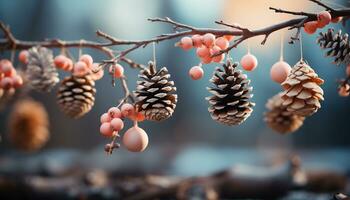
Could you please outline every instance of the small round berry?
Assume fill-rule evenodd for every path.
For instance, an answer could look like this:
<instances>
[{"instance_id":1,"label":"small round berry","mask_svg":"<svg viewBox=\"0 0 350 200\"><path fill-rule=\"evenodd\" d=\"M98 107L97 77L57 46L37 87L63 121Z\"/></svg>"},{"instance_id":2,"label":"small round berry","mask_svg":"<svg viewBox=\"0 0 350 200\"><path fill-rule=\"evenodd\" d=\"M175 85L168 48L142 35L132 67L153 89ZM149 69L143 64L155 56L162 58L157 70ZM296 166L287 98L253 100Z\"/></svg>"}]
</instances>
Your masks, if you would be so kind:
<instances>
[{"instance_id":1,"label":"small round berry","mask_svg":"<svg viewBox=\"0 0 350 200\"><path fill-rule=\"evenodd\" d=\"M101 80L99 79L103 78L104 74L104 70L103 69L99 69L96 73L95 70L97 70L99 68L99 64L97 63L93 63L92 72L93 70L92 75L92 79L96 81L97 80Z\"/></svg>"},{"instance_id":2,"label":"small round berry","mask_svg":"<svg viewBox=\"0 0 350 200\"><path fill-rule=\"evenodd\" d=\"M207 49L207 47L203 45L196 50L196 54L201 58L207 57L210 56L210 51L208 47Z\"/></svg>"},{"instance_id":3,"label":"small round berry","mask_svg":"<svg viewBox=\"0 0 350 200\"><path fill-rule=\"evenodd\" d=\"M283 61L279 61L272 66L270 70L270 75L272 80L278 83L280 83L284 82L287 78L291 70L291 66L287 63Z\"/></svg>"},{"instance_id":4,"label":"small round berry","mask_svg":"<svg viewBox=\"0 0 350 200\"><path fill-rule=\"evenodd\" d=\"M327 11L323 11L319 13L317 17L318 17L318 21L319 25L324 25L324 26L329 24L330 23L332 18L330 13Z\"/></svg>"},{"instance_id":5,"label":"small round berry","mask_svg":"<svg viewBox=\"0 0 350 200\"><path fill-rule=\"evenodd\" d=\"M142 129L136 126L134 126L126 131L123 137L123 143L124 145L129 151L134 152L141 152L145 150L148 144L148 136L146 132Z\"/></svg>"},{"instance_id":6,"label":"small round berry","mask_svg":"<svg viewBox=\"0 0 350 200\"><path fill-rule=\"evenodd\" d=\"M28 58L29 52L27 50L23 50L21 51L20 52L18 58L20 62L24 63L22 64L27 64L28 62Z\"/></svg>"},{"instance_id":7,"label":"small round berry","mask_svg":"<svg viewBox=\"0 0 350 200\"><path fill-rule=\"evenodd\" d=\"M111 120L111 118L109 114L107 113L105 113L101 115L100 120L101 123L110 122Z\"/></svg>"},{"instance_id":8,"label":"small round berry","mask_svg":"<svg viewBox=\"0 0 350 200\"><path fill-rule=\"evenodd\" d=\"M349 76L350 76L350 66L349 64L346 68L346 75Z\"/></svg>"},{"instance_id":9,"label":"small round berry","mask_svg":"<svg viewBox=\"0 0 350 200\"><path fill-rule=\"evenodd\" d=\"M115 107L111 107L108 111L109 116L112 118L120 118L122 117L121 110L119 108Z\"/></svg>"},{"instance_id":10,"label":"small round berry","mask_svg":"<svg viewBox=\"0 0 350 200\"><path fill-rule=\"evenodd\" d=\"M124 103L121 107L121 113L123 117L127 117L128 118L133 116L135 112L135 109L133 105L128 103Z\"/></svg>"},{"instance_id":11,"label":"small round berry","mask_svg":"<svg viewBox=\"0 0 350 200\"><path fill-rule=\"evenodd\" d=\"M318 26L318 22L316 21L311 21L304 24L304 31L309 34L312 34L316 32Z\"/></svg>"},{"instance_id":12,"label":"small round berry","mask_svg":"<svg viewBox=\"0 0 350 200\"><path fill-rule=\"evenodd\" d=\"M202 78L204 74L204 72L202 68L203 67L197 66L192 67L189 71L189 74L192 79L194 80L198 80Z\"/></svg>"},{"instance_id":13,"label":"small round berry","mask_svg":"<svg viewBox=\"0 0 350 200\"><path fill-rule=\"evenodd\" d=\"M112 74L114 69L114 74L113 74L115 78L122 78L124 75L124 68L119 64L114 64L116 65L112 65L110 69L110 73L112 70Z\"/></svg>"},{"instance_id":14,"label":"small round berry","mask_svg":"<svg viewBox=\"0 0 350 200\"><path fill-rule=\"evenodd\" d=\"M0 87L6 90L10 89L13 85L13 81L12 78L8 77L4 77L1 81L0 83Z\"/></svg>"},{"instance_id":15,"label":"small round berry","mask_svg":"<svg viewBox=\"0 0 350 200\"><path fill-rule=\"evenodd\" d=\"M76 76L84 76L88 74L89 73L89 69L86 64L85 62L79 61L74 64L73 75Z\"/></svg>"},{"instance_id":16,"label":"small round berry","mask_svg":"<svg viewBox=\"0 0 350 200\"><path fill-rule=\"evenodd\" d=\"M89 55L87 54L82 55L79 59L81 61L85 63L86 63L87 67L91 69L92 67L93 62L93 58Z\"/></svg>"},{"instance_id":17,"label":"small round berry","mask_svg":"<svg viewBox=\"0 0 350 200\"><path fill-rule=\"evenodd\" d=\"M202 46L203 42L202 44L202 36L198 34L196 34L191 37L192 38L193 46L197 48Z\"/></svg>"},{"instance_id":18,"label":"small round berry","mask_svg":"<svg viewBox=\"0 0 350 200\"><path fill-rule=\"evenodd\" d=\"M350 88L349 84L345 84L345 85L340 86L338 92L339 95L343 97L346 97L350 95Z\"/></svg>"},{"instance_id":19,"label":"small round berry","mask_svg":"<svg viewBox=\"0 0 350 200\"><path fill-rule=\"evenodd\" d=\"M201 59L201 63L206 64L208 64L212 62L212 59L210 55L202 58Z\"/></svg>"},{"instance_id":20,"label":"small round berry","mask_svg":"<svg viewBox=\"0 0 350 200\"><path fill-rule=\"evenodd\" d=\"M220 62L223 60L224 60L224 55L222 52L221 54L216 56L212 57L212 61L215 62L219 63ZM211 48L210 51L211 56L215 55L216 54L220 53L221 49L221 48L217 46L213 46L212 50Z\"/></svg>"},{"instance_id":21,"label":"small round berry","mask_svg":"<svg viewBox=\"0 0 350 200\"><path fill-rule=\"evenodd\" d=\"M189 37L183 37L182 39L181 37L180 45L184 50L188 50L192 48L193 47L193 43L191 38Z\"/></svg>"},{"instance_id":22,"label":"small round berry","mask_svg":"<svg viewBox=\"0 0 350 200\"><path fill-rule=\"evenodd\" d=\"M242 58L240 62L242 66L243 69L247 71L252 71L257 67L258 63L257 58L253 55L249 53L242 57Z\"/></svg>"},{"instance_id":23,"label":"small round berry","mask_svg":"<svg viewBox=\"0 0 350 200\"><path fill-rule=\"evenodd\" d=\"M210 33L206 33L203 37L203 43L208 47L212 47L214 45L215 39L215 35L214 35Z\"/></svg>"},{"instance_id":24,"label":"small round berry","mask_svg":"<svg viewBox=\"0 0 350 200\"><path fill-rule=\"evenodd\" d=\"M102 123L100 127L100 132L103 136L108 137L112 137L113 135L113 130L111 124L107 122L103 123Z\"/></svg>"},{"instance_id":25,"label":"small round berry","mask_svg":"<svg viewBox=\"0 0 350 200\"><path fill-rule=\"evenodd\" d=\"M67 61L68 58L64 55L59 55L54 58L54 63L57 68L61 68L61 69L65 67L66 67Z\"/></svg>"},{"instance_id":26,"label":"small round berry","mask_svg":"<svg viewBox=\"0 0 350 200\"><path fill-rule=\"evenodd\" d=\"M0 59L0 72L4 72L3 70L4 66L6 68L13 68L13 66L10 60L6 59L2 59L1 61Z\"/></svg>"},{"instance_id":27,"label":"small round berry","mask_svg":"<svg viewBox=\"0 0 350 200\"><path fill-rule=\"evenodd\" d=\"M68 58L67 58L66 62L66 66L63 68L62 69L66 71L72 71L74 67L74 65L72 59Z\"/></svg>"},{"instance_id":28,"label":"small round berry","mask_svg":"<svg viewBox=\"0 0 350 200\"><path fill-rule=\"evenodd\" d=\"M331 22L334 23L338 23L344 18L342 17L336 17L332 19Z\"/></svg>"},{"instance_id":29,"label":"small round berry","mask_svg":"<svg viewBox=\"0 0 350 200\"><path fill-rule=\"evenodd\" d=\"M114 131L121 131L124 127L124 122L119 118L116 118L112 119L110 123Z\"/></svg>"},{"instance_id":30,"label":"small round berry","mask_svg":"<svg viewBox=\"0 0 350 200\"><path fill-rule=\"evenodd\" d=\"M226 35L222 36L225 37L228 41L232 41L234 37L233 35Z\"/></svg>"},{"instance_id":31,"label":"small round berry","mask_svg":"<svg viewBox=\"0 0 350 200\"><path fill-rule=\"evenodd\" d=\"M229 41L224 37L220 37L215 40L215 45L219 47L223 50L228 48L229 46Z\"/></svg>"},{"instance_id":32,"label":"small round berry","mask_svg":"<svg viewBox=\"0 0 350 200\"><path fill-rule=\"evenodd\" d=\"M22 86L23 84L23 80L21 76L17 75L14 75L16 76L12 77L13 86L16 88L18 88Z\"/></svg>"},{"instance_id":33,"label":"small round berry","mask_svg":"<svg viewBox=\"0 0 350 200\"><path fill-rule=\"evenodd\" d=\"M14 68L11 62L4 61L1 66L1 70L4 74L5 76L9 77L15 75L14 72Z\"/></svg>"}]
</instances>

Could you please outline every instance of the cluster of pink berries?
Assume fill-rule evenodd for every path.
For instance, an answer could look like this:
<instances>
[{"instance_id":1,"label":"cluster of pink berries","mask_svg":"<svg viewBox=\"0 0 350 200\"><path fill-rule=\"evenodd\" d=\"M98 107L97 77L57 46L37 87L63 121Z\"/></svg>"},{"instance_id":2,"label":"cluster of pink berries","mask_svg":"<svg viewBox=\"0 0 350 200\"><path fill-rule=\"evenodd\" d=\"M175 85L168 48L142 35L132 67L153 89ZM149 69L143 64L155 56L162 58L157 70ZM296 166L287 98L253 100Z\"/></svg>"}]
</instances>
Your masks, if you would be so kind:
<instances>
[{"instance_id":1,"label":"cluster of pink berries","mask_svg":"<svg viewBox=\"0 0 350 200\"><path fill-rule=\"evenodd\" d=\"M6 59L2 59L1 61L0 59L0 89L7 90L9 90L13 88L18 88L22 86L23 84L23 80L21 76L17 74L17 73L11 61Z\"/></svg>"},{"instance_id":2,"label":"cluster of pink berries","mask_svg":"<svg viewBox=\"0 0 350 200\"><path fill-rule=\"evenodd\" d=\"M101 121L100 132L103 136L113 138L113 142L105 145L105 151L110 154L114 148L118 148L119 144L114 144L114 139L119 136L119 132L124 128L124 124L123 120L127 118L135 122L133 127L130 128L124 133L122 141L124 146L130 151L135 152L140 152L144 151L148 144L148 136L145 131L137 126L137 122L144 121L144 115L136 111L134 106L128 103L124 103L121 107L121 109L114 107L110 108L107 113L102 114L100 120Z\"/></svg>"},{"instance_id":3,"label":"cluster of pink berries","mask_svg":"<svg viewBox=\"0 0 350 200\"><path fill-rule=\"evenodd\" d=\"M332 19L332 18L331 14L327 11L323 11L319 13L317 17L319 19L316 21L311 21L304 24L304 31L309 34L311 34L315 33L318 28L323 28L331 22L336 23L340 22L342 19L342 17L337 17Z\"/></svg>"}]
</instances>

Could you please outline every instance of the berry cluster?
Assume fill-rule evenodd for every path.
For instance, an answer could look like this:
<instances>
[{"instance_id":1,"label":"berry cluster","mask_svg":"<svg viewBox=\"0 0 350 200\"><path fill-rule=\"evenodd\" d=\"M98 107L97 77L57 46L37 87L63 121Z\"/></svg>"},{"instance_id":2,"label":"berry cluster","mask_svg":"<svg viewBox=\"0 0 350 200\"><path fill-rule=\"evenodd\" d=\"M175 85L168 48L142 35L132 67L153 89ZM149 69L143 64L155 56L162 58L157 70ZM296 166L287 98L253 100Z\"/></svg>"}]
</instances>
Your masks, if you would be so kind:
<instances>
[{"instance_id":1,"label":"berry cluster","mask_svg":"<svg viewBox=\"0 0 350 200\"><path fill-rule=\"evenodd\" d=\"M2 59L1 61L0 59L0 90L2 89L6 91L8 90L12 90L20 87L23 85L23 80L21 76L17 74L16 70L13 66L12 62L11 61L6 59Z\"/></svg>"},{"instance_id":2,"label":"berry cluster","mask_svg":"<svg viewBox=\"0 0 350 200\"><path fill-rule=\"evenodd\" d=\"M341 21L342 19L342 17L337 17L332 19L332 18L331 14L327 11L323 11L319 13L317 17L318 18L317 21L311 21L304 24L304 31L309 34L311 34L315 33L318 28L323 28L331 22L333 23L337 23Z\"/></svg>"},{"instance_id":3,"label":"berry cluster","mask_svg":"<svg viewBox=\"0 0 350 200\"><path fill-rule=\"evenodd\" d=\"M129 119L134 122L134 126L130 128L125 132L122 140L124 145L129 151L136 152L140 152L144 151L148 144L148 137L145 131L137 126L137 122L144 121L144 116L140 113L135 110L134 106L128 103L124 103L121 107L121 109L114 107L110 108L107 113L102 114L100 120L101 121L100 132L104 137L112 138L112 142L105 145L105 151L110 154L114 148L119 148L119 144L114 142L117 137L120 137L119 133L124 127L124 119Z\"/></svg>"}]
</instances>

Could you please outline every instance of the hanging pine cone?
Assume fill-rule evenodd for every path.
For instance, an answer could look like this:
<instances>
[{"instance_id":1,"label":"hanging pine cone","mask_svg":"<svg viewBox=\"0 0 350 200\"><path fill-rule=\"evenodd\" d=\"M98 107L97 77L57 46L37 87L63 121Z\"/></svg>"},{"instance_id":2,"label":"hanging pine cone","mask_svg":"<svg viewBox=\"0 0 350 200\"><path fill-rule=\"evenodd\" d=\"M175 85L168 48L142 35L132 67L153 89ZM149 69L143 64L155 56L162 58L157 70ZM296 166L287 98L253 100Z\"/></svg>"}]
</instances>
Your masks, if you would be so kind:
<instances>
[{"instance_id":1,"label":"hanging pine cone","mask_svg":"<svg viewBox=\"0 0 350 200\"><path fill-rule=\"evenodd\" d=\"M251 114L253 110L254 103L250 102L250 98L254 95L250 94L253 88L249 86L250 81L245 74L244 74L239 70L236 69L239 63L233 63L229 59L226 64L222 64L224 69L217 67L210 82L212 82L215 86L211 88L207 88L209 92L214 95L205 99L209 101L210 106L208 109L213 119L223 124L231 126L240 124L248 118Z\"/></svg>"},{"instance_id":2,"label":"hanging pine cone","mask_svg":"<svg viewBox=\"0 0 350 200\"><path fill-rule=\"evenodd\" d=\"M34 89L41 92L49 92L59 81L58 74L53 62L53 56L52 51L44 47L32 47L29 51L28 60L28 64L26 70L26 74L28 82L31 86Z\"/></svg>"},{"instance_id":3,"label":"hanging pine cone","mask_svg":"<svg viewBox=\"0 0 350 200\"><path fill-rule=\"evenodd\" d=\"M348 34L342 34L341 30L338 31L338 33L335 33L334 29L328 29L328 31L324 33L320 32L320 36L317 38L317 42L320 46L321 48L325 49L329 49L326 53L325 55L329 57L334 57L334 63L338 65L342 63L346 64L350 64L350 46L349 41Z\"/></svg>"},{"instance_id":4,"label":"hanging pine cone","mask_svg":"<svg viewBox=\"0 0 350 200\"><path fill-rule=\"evenodd\" d=\"M283 105L287 107L287 111L297 115L304 116L309 116L315 113L321 107L320 100L324 100L323 95L323 90L319 85L323 84L324 81L320 78L318 76L312 68L303 61L299 61L292 69L286 80L281 84L285 91L282 93Z\"/></svg>"},{"instance_id":5,"label":"hanging pine cone","mask_svg":"<svg viewBox=\"0 0 350 200\"><path fill-rule=\"evenodd\" d=\"M91 77L92 76L75 77L77 76L71 76L65 78L62 82L58 90L57 99L59 105L62 111L68 116L73 118L77 118L81 117L91 110L92 106L94 105L96 89L95 88L95 83Z\"/></svg>"},{"instance_id":6,"label":"hanging pine cone","mask_svg":"<svg viewBox=\"0 0 350 200\"><path fill-rule=\"evenodd\" d=\"M299 129L302 125L305 118L301 116L290 113L292 112L287 111L286 107L282 105L283 101L281 98L281 93L279 93L268 100L266 107L269 110L263 115L266 115L264 119L268 126L274 130L282 134L289 133L293 132Z\"/></svg>"},{"instance_id":7,"label":"hanging pine cone","mask_svg":"<svg viewBox=\"0 0 350 200\"><path fill-rule=\"evenodd\" d=\"M11 112L8 125L9 127L10 138L13 144L18 148L22 150L29 151L37 150L41 148L48 141L49 137L49 132L48 128L49 124L48 116L45 109L41 103L32 100L26 99L27 100L22 100L16 103L12 112Z\"/></svg>"},{"instance_id":8,"label":"hanging pine cone","mask_svg":"<svg viewBox=\"0 0 350 200\"><path fill-rule=\"evenodd\" d=\"M134 90L135 95L137 98L136 107L137 111L142 112L147 120L160 121L164 120L170 117L174 111L177 101L177 95L175 94L176 88L173 81L169 81L170 75L166 67L164 67L157 71L155 66L153 62L149 62L149 69L145 69L140 72L139 78L144 79L137 82L137 87L135 92Z\"/></svg>"}]
</instances>

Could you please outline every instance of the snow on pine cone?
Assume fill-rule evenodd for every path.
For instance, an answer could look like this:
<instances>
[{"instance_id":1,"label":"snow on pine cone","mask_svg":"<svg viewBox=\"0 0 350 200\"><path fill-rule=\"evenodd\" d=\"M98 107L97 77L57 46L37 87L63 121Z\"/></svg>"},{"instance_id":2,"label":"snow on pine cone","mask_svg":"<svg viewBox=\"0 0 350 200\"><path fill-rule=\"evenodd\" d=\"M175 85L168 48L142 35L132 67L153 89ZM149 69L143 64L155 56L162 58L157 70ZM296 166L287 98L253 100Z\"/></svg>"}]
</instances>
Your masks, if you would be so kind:
<instances>
[{"instance_id":1,"label":"snow on pine cone","mask_svg":"<svg viewBox=\"0 0 350 200\"><path fill-rule=\"evenodd\" d=\"M27 51L29 52L28 59L28 63L25 74L28 82L32 88L38 91L43 92L48 92L59 82L58 73L54 65L53 60L53 55L52 51L44 47L33 47Z\"/></svg>"},{"instance_id":2,"label":"snow on pine cone","mask_svg":"<svg viewBox=\"0 0 350 200\"><path fill-rule=\"evenodd\" d=\"M250 81L247 77L247 75L243 74L242 71L236 69L239 63L233 63L229 59L226 64L223 64L223 68L217 67L214 72L213 76L210 80L214 85L214 87L207 87L208 91L214 95L206 98L208 100L210 105L208 109L210 113L212 118L220 123L231 126L240 124L248 118L251 114L253 110L254 103L250 102L250 98L254 95L250 94L253 88L249 86Z\"/></svg>"},{"instance_id":3,"label":"snow on pine cone","mask_svg":"<svg viewBox=\"0 0 350 200\"><path fill-rule=\"evenodd\" d=\"M80 77L74 76L66 77L62 82L59 88L57 96L57 101L61 109L64 113L70 117L74 118L78 118L84 115L89 112L94 104L96 91L95 87L95 83L93 79L89 76L84 76Z\"/></svg>"},{"instance_id":4,"label":"snow on pine cone","mask_svg":"<svg viewBox=\"0 0 350 200\"><path fill-rule=\"evenodd\" d=\"M323 84L324 81L320 78L318 76L312 68L303 61L299 61L292 69L286 80L281 84L285 91L282 93L282 97L283 101L282 105L286 107L288 111L294 114L306 117L311 115L315 113L321 107L320 100L324 100L322 88L319 85Z\"/></svg>"},{"instance_id":5,"label":"snow on pine cone","mask_svg":"<svg viewBox=\"0 0 350 200\"><path fill-rule=\"evenodd\" d=\"M170 76L166 67L164 67L157 71L155 66L153 62L149 62L149 68L145 69L140 72L139 76L142 80L137 82L136 92L135 90L134 93L137 98L136 107L137 111L143 113L147 120L157 121L161 121L166 119L170 117L174 111L177 101L177 95L173 93L176 91L176 87L174 86L174 82L169 80Z\"/></svg>"},{"instance_id":6,"label":"snow on pine cone","mask_svg":"<svg viewBox=\"0 0 350 200\"><path fill-rule=\"evenodd\" d=\"M287 111L286 107L282 105L283 101L281 97L281 93L279 93L268 100L266 107L268 111L264 113L264 119L268 126L279 133L285 134L286 133L290 133L295 131L299 129L302 125L304 121L305 117L300 116Z\"/></svg>"},{"instance_id":7,"label":"snow on pine cone","mask_svg":"<svg viewBox=\"0 0 350 200\"><path fill-rule=\"evenodd\" d=\"M338 65L342 63L346 64L350 64L350 46L349 41L348 34L342 34L341 30L339 30L336 34L334 30L335 29L328 29L328 31L324 33L320 32L320 34L318 38L317 37L317 42L323 50L324 49L328 49L325 55L328 57L334 57L334 63Z\"/></svg>"}]
</instances>

